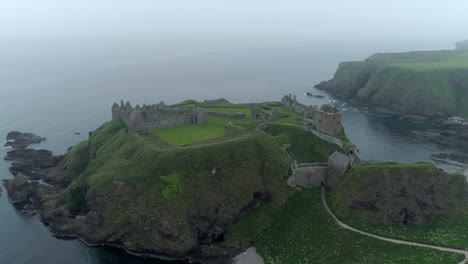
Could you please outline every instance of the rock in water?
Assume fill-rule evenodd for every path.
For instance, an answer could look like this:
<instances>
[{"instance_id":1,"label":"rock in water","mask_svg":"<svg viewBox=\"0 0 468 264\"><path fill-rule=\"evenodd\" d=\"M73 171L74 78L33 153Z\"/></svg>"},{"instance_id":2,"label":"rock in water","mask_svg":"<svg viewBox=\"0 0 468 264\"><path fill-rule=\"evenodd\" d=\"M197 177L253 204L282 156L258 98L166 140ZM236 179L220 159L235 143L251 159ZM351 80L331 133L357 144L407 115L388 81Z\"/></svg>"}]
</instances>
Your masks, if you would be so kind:
<instances>
[{"instance_id":1,"label":"rock in water","mask_svg":"<svg viewBox=\"0 0 468 264\"><path fill-rule=\"evenodd\" d=\"M32 133L24 133L16 131L12 131L10 132L9 132L6 138L7 142L6 142L5 146L10 146L13 148L26 148L31 144L35 143L39 143L45 140L46 140L46 138L38 136Z\"/></svg>"}]
</instances>

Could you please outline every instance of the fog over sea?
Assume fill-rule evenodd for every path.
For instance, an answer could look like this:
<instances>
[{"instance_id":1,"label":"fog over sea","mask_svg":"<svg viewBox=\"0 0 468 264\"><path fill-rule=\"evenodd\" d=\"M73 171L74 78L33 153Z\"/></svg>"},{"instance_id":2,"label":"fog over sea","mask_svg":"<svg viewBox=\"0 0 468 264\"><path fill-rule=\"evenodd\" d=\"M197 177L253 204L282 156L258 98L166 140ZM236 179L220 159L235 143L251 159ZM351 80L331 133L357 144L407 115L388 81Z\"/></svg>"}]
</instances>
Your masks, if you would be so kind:
<instances>
[{"instance_id":1,"label":"fog over sea","mask_svg":"<svg viewBox=\"0 0 468 264\"><path fill-rule=\"evenodd\" d=\"M206 42L196 41L189 47L176 42L153 39L142 40L96 40L91 41L71 40L39 41L7 41L0 44L0 121L0 138L4 139L10 130L29 131L48 138L46 142L31 147L49 149L58 154L65 153L67 148L87 138L88 133L111 118L110 108L114 101L122 99L141 104L155 103L163 100L169 104L192 98L198 100L219 98L223 97L235 103L280 100L284 94L295 93L302 103L319 105L333 99L323 92L314 89L313 85L323 80L331 78L340 61L362 59L378 51L397 51L421 49L451 48L451 43L430 46L423 43L393 43L386 46L382 43L348 43L346 49L342 49L342 43L313 41L309 42L282 41L258 43L224 40ZM90 248L75 240L61 240L53 238L44 225L35 218L19 214L8 201L6 191L0 199L0 259L2 263L67 263L71 264L126 263L147 263L140 259L129 257L117 250ZM397 119L373 117L344 106L344 127L349 138L359 147L364 158L390 160L405 162L430 161L430 154L434 153L452 151L422 140L412 138L408 132L421 126ZM0 161L0 179L7 179L13 177L8 171L9 162ZM326 95L324 100L305 96L304 92ZM3 158L8 149L2 147L0 154ZM457 167L443 166L451 172Z\"/></svg>"},{"instance_id":2,"label":"fog over sea","mask_svg":"<svg viewBox=\"0 0 468 264\"><path fill-rule=\"evenodd\" d=\"M320 81L330 79L341 61L362 60L376 52L445 49L453 49L454 43L466 37L468 4L455 0L441 8L438 1L338 1L283 1L279 0L237 1L224 5L228 1L137 1L54 1L50 0L32 1L0 1L0 144L11 130L35 133L48 139L44 142L30 147L49 149L56 154L63 154L70 147L87 138L88 133L111 119L111 105L122 98L136 104L149 104L161 101L170 104L187 99L199 100L225 98L235 103L280 100L284 94L296 94L302 103L319 105L336 99L312 87ZM130 256L119 250L104 248L91 248L76 240L57 240L37 218L19 214L9 202L5 188L0 201L0 263L31 264L65 263L70 264L125 264L167 263L159 260L145 260ZM338 100L337 105L343 108L345 132L353 143L357 145L365 159L392 160L402 162L431 161L430 155L436 153L450 153L459 151L436 145L423 139L414 139L410 131L421 129L425 126L391 118L374 117L350 108ZM0 180L14 177L8 171L9 163L0 159ZM437 165L450 172L457 171L459 166ZM305 92L325 95L323 99L307 97ZM4 156L9 149L0 146L0 157ZM382 2L377 8L373 2Z\"/></svg>"}]
</instances>

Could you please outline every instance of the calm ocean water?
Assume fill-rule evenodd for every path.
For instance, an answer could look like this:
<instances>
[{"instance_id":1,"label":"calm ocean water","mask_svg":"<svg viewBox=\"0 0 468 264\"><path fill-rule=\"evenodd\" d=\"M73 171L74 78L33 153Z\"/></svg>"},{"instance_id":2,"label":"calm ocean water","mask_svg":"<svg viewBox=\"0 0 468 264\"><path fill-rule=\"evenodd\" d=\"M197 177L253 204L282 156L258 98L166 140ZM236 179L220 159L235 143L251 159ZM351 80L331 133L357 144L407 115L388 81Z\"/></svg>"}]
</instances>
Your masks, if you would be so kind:
<instances>
[{"instance_id":1,"label":"calm ocean water","mask_svg":"<svg viewBox=\"0 0 468 264\"><path fill-rule=\"evenodd\" d=\"M360 60L378 51L402 51L406 50L451 48L451 43L348 43L344 48L341 43L283 41L216 40L208 41L186 40L98 40L69 40L4 40L0 42L0 138L4 139L10 130L29 131L48 138L45 142L32 147L49 149L58 154L65 152L67 148L85 139L88 133L110 118L110 108L113 102L122 99L129 100L134 103L147 104L162 101L172 103L191 98L200 100L224 97L233 102L254 102L280 99L285 93L297 94L302 103L321 104L333 99L321 91L314 91L313 85L325 79L331 78L339 62L346 60ZM65 263L72 264L165 263L157 260L144 260L128 256L119 250L90 248L75 240L62 240L53 238L46 228L37 218L19 214L8 201L5 190L0 200L0 263ZM372 117L345 107L344 114L344 124L348 137L359 147L364 158L373 159L393 160L402 162L429 161L432 153L457 151L452 149L446 149L423 140L411 138L410 131L422 127L402 120ZM0 179L11 178L7 162L0 161ZM309 98L303 94L308 91L324 94L324 99ZM454 171L458 167L442 166L445 170ZM0 156L4 156L8 149L0 148Z\"/></svg>"}]
</instances>

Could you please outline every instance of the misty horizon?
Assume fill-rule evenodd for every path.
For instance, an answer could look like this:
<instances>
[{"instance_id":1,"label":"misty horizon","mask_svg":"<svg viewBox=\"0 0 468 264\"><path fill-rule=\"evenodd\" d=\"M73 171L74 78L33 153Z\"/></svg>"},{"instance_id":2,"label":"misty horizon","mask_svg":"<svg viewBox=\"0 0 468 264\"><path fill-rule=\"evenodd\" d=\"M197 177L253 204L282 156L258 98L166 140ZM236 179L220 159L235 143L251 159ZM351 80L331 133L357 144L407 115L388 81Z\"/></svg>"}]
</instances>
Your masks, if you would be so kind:
<instances>
[{"instance_id":1,"label":"misty horizon","mask_svg":"<svg viewBox=\"0 0 468 264\"><path fill-rule=\"evenodd\" d=\"M286 40L295 42L308 41L334 41L353 42L372 41L393 43L413 41L435 43L437 47L453 47L454 43L468 38L468 17L464 14L468 7L468 3L461 1L439 2L441 1L375 1L363 0L350 2L337 0L331 1L238 1L234 2L205 0L201 1L100 1L64 1L1 1L0 6L0 38L5 40L12 39L67 39L144 37L161 40L168 39L202 39L206 40L245 38L256 40L267 39Z\"/></svg>"}]
</instances>

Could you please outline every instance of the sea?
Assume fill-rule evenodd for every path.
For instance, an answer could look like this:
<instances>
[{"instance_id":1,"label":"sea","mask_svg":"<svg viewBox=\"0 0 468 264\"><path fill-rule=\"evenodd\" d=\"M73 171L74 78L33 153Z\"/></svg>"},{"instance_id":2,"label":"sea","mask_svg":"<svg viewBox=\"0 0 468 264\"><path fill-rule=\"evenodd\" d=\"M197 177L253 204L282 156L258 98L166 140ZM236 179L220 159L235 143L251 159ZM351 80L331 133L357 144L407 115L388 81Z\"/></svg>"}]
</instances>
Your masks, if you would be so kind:
<instances>
[{"instance_id":1,"label":"sea","mask_svg":"<svg viewBox=\"0 0 468 264\"><path fill-rule=\"evenodd\" d=\"M88 133L111 119L111 106L122 99L135 104L149 104L163 101L169 105L187 99L199 100L225 98L234 103L257 102L279 100L286 94L296 94L299 101L306 104L319 105L326 103L336 104L342 109L344 117L343 123L347 135L358 148L365 159L405 162L427 161L432 163L431 154L440 153L464 153L459 149L437 145L426 139L412 137L412 131L430 128L430 123L417 124L394 118L376 117L353 108L340 98L335 98L313 87L321 81L331 79L340 61L361 60L377 52L442 49L452 49L452 43L448 41L435 42L411 41L360 41L280 39L222 38L218 39L181 37L160 39L156 37L130 38L97 38L1 39L0 47L0 141L4 140L9 131L33 132L48 139L44 142L30 147L52 150L56 154L63 154L70 147L87 138ZM0 263L29 264L63 263L72 264L117 264L170 263L162 260L133 257L118 249L95 247L89 247L76 240L56 239L36 217L20 214L9 201L5 189L0 200ZM463 165L450 160L446 162L450 164L437 164L440 168L450 172L459 171ZM0 179L9 179L13 176L8 172L9 162L0 160ZM0 156L4 156L9 149L0 146ZM320 98L306 96L306 92L325 96Z\"/></svg>"}]
</instances>

